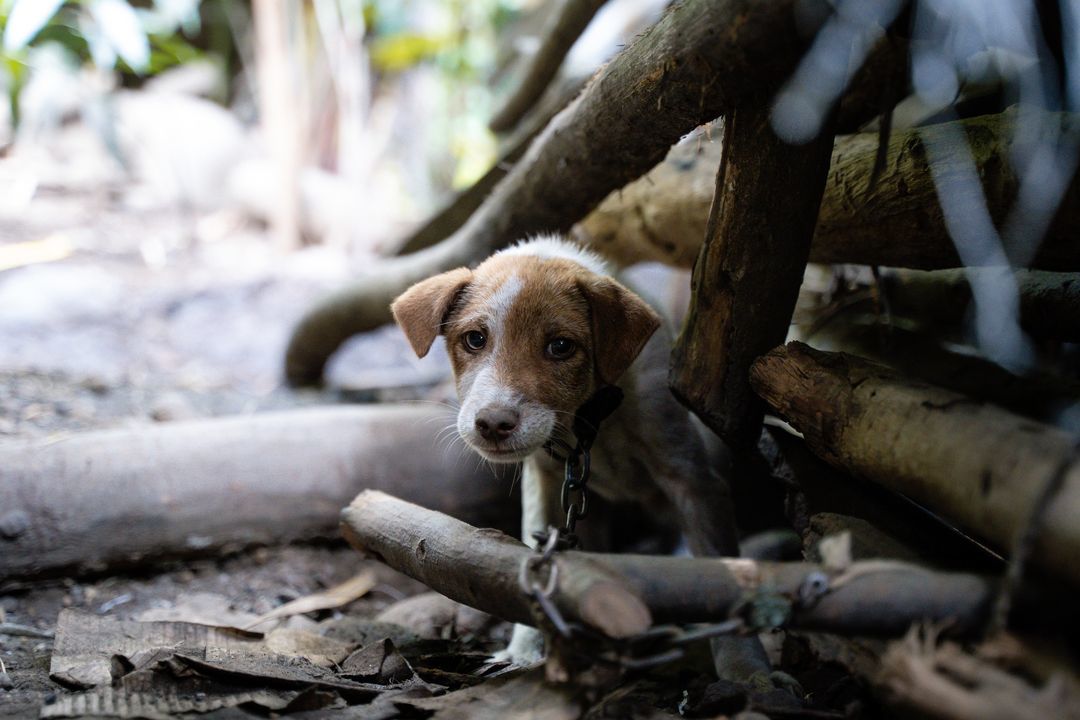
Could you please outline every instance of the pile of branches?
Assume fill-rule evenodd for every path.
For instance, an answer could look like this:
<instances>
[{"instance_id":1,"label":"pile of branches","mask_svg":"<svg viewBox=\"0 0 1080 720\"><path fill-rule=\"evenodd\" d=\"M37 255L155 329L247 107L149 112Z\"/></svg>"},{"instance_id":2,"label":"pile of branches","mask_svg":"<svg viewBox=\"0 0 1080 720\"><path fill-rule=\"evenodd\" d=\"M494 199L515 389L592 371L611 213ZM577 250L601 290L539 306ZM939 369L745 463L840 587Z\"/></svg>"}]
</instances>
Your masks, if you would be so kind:
<instances>
[{"instance_id":1,"label":"pile of branches","mask_svg":"<svg viewBox=\"0 0 1080 720\"><path fill-rule=\"evenodd\" d=\"M558 717L607 712L598 703L634 673L679 656L701 636L784 630L787 666L802 653L859 679L880 703L942 718L1077 716L1075 591L1080 588L1080 448L1075 432L1080 385L1067 373L1079 335L1076 117L1051 104L1008 110L998 94L975 94L904 127L896 101L907 93L909 60L927 51L906 30L936 26L904 3L866 3L863 16L846 6L814 13L797 0L683 0L586 83L554 81L559 60L600 4L567 0L556 13L521 88L493 123L507 134L505 161L402 244L410 253L391 260L310 310L290 338L285 374L296 385L318 382L327 359L346 338L388 323L390 301L420 278L466 264L533 233L563 231L623 264L652 259L693 270L691 303L671 360L670 387L732 450L734 488L743 532L790 528L801 537L799 561L675 558L560 552L539 556L506 535L473 527L513 512L507 497L464 502L474 488L493 487L456 468L441 491L430 480L451 464L419 449L426 431L403 408L367 408L355 426L321 414L271 427L307 450L253 450L243 468L221 464L232 438L248 437L240 426L221 426L205 463L176 428L149 443L147 453L173 452L173 465L198 471L198 494L165 476L159 492L181 507L206 498L222 474L269 480L294 507L240 484L275 513L303 508L307 534L326 533L328 514L365 486L404 495L416 505L375 491L362 492L345 511L343 529L352 544L454 599L511 621L538 625L550 635L547 680L558 683ZM0 487L0 539L20 552L0 555L0 585L78 567L119 565L146 543L144 506L90 520L76 497L61 512L35 491L40 468L15 449L3 458ZM843 704L778 706L775 698L719 689L701 715L751 710L786 717L842 717ZM51 479L104 473L97 440L44 449ZM216 547L245 541L235 522L220 528L199 512L187 520ZM842 68L806 65L828 37L847 40ZM330 478L317 495L293 492L292 477L316 473ZM193 531L171 525L156 554L176 553ZM1040 161L1055 169L1057 182L1031 184ZM501 717L535 717L519 703ZM538 681L513 701L553 688ZM266 530L238 511L239 525ZM778 107L811 109L779 118Z\"/></svg>"},{"instance_id":2,"label":"pile of branches","mask_svg":"<svg viewBox=\"0 0 1080 720\"><path fill-rule=\"evenodd\" d=\"M693 270L692 301L672 358L670 389L734 450L737 499L744 531L786 525L800 532L811 556L820 537L845 530L862 556L913 559L923 568L845 570L880 585L861 593L857 583L825 595L844 609L801 608L800 591L817 568L755 570L792 603L786 626L797 631L825 611L830 633L896 634L921 619L945 621L958 636L991 638L1050 618L1023 610L1026 593L1044 608L1061 607L1080 584L1080 470L1075 433L1076 381L1066 373L1077 331L1079 247L1073 240L1080 207L1075 179L1077 119L1050 100L1012 109L1003 100L1022 80L1002 73L995 92L975 91L922 115L904 117L909 62L927 58L924 41L938 32L923 8L869 3L864 12L799 13L796 2L684 1L600 70L549 123L550 105L536 105L560 58L598 4L564 2L521 88L492 125L501 131L543 124L522 154L520 129L503 171L478 193L466 192L404 244L407 252L311 309L292 337L286 359L286 376L298 386L318 380L327 358L346 337L386 323L390 299L420 278L467 264L532 233L563 231L623 265L650 259ZM516 621L531 621L510 567L486 567L450 531L425 527L424 558L387 546L421 520L400 509L409 522L380 535L370 496L351 507L346 523L357 543L463 602L484 606L501 593L472 576L442 585L446 567L483 565L515 598L487 608ZM668 560L630 561L606 557L579 560L616 572L616 597L636 598L626 616L640 623L643 611L681 622L730 621L738 597L752 591L700 560L689 574L709 586L680 587ZM984 663L962 649L948 650L932 635L877 656L882 692L943 717L978 717L998 699L998 713L1039 706L997 686L926 703L928 684L944 681L943 656ZM1041 205L1033 200L1033 132L1056 157ZM939 579L927 567L979 572L967 594L938 602ZM846 36L857 73L813 65L822 44ZM669 608L650 592L709 598L711 612ZM573 554L560 558L562 577L579 577ZM808 132L797 114L777 116L806 100ZM568 605L588 627L583 596ZM434 545L445 538L447 558L435 559Z\"/></svg>"}]
</instances>

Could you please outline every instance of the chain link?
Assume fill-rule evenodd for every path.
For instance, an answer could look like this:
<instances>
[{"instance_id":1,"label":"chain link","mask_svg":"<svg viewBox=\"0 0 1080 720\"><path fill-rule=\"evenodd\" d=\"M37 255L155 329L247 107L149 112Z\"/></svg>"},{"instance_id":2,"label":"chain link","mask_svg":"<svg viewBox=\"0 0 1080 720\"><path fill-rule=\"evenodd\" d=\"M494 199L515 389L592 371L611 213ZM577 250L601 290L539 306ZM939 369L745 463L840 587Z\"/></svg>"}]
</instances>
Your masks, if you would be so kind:
<instances>
[{"instance_id":1,"label":"chain link","mask_svg":"<svg viewBox=\"0 0 1080 720\"><path fill-rule=\"evenodd\" d=\"M615 639L577 622L567 621L552 599L558 588L559 568L554 556L566 546L560 530L550 527L536 553L522 561L518 584L532 602L533 614L538 626L547 626L564 639L575 641L581 649L595 661L616 666L626 670L643 670L683 658L688 644L715 637L740 632L748 626L740 617L719 623L684 627L676 625L655 626L643 633L629 638Z\"/></svg>"}]
</instances>

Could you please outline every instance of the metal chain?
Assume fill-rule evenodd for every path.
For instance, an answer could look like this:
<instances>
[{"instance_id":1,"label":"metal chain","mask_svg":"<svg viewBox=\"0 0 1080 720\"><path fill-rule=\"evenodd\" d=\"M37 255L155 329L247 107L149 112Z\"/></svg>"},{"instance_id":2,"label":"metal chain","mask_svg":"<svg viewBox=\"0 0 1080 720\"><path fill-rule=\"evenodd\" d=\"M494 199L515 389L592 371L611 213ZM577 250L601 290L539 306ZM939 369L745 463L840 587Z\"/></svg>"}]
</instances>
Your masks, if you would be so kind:
<instances>
[{"instance_id":1,"label":"metal chain","mask_svg":"<svg viewBox=\"0 0 1080 720\"><path fill-rule=\"evenodd\" d=\"M538 626L547 626L564 639L573 640L596 662L614 665L626 670L642 670L683 658L686 645L709 638L736 633L748 628L743 618L735 618L718 623L696 625L685 627L672 624L653 627L641 634L628 638L617 639L609 637L580 623L567 621L552 599L558 588L558 566L554 555L566 546L557 528L549 528L542 547L537 547L537 554L527 557L522 563L519 575L519 586L532 602L533 614Z\"/></svg>"},{"instance_id":2,"label":"metal chain","mask_svg":"<svg viewBox=\"0 0 1080 720\"><path fill-rule=\"evenodd\" d=\"M564 481L561 490L561 506L566 515L563 533L573 538L577 521L586 517L588 510L588 493L587 484L591 470L590 453L579 444L573 451L568 453L565 463Z\"/></svg>"}]
</instances>

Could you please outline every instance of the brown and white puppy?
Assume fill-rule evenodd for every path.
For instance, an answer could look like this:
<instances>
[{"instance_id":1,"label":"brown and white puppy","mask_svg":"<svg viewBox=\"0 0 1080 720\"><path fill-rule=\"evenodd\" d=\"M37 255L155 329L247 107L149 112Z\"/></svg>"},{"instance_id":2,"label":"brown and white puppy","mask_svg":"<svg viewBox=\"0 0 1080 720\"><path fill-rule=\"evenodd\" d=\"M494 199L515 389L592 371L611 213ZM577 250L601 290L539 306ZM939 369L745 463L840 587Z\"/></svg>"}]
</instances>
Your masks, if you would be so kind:
<instances>
[{"instance_id":1,"label":"brown and white puppy","mask_svg":"<svg viewBox=\"0 0 1080 720\"><path fill-rule=\"evenodd\" d=\"M544 237L500 251L473 270L461 268L422 281L405 292L392 305L393 314L418 356L425 356L439 333L445 336L461 403L456 426L466 443L491 462L523 462L523 537L532 545L534 532L561 525L564 517L560 504L563 465L542 448L552 438L575 444L570 429L576 410L603 384L618 384L626 394L623 403L604 423L592 450L590 489L613 501L634 500L673 510L694 554L737 555L737 540L727 487L710 468L702 441L686 410L672 397L666 382L671 335L661 329L661 319L642 299L611 277L600 258L558 238ZM539 658L536 633L516 628L508 653L512 660L525 662Z\"/></svg>"}]
</instances>

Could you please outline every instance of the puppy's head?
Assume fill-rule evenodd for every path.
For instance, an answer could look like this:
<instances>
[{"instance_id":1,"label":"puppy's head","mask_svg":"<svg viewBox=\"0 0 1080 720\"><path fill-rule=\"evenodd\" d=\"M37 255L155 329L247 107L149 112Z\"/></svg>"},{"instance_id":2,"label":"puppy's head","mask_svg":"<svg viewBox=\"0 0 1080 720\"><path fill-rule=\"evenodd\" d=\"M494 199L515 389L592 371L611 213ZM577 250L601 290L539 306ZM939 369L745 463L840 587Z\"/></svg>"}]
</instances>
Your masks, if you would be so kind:
<instances>
[{"instance_id":1,"label":"puppy's head","mask_svg":"<svg viewBox=\"0 0 1080 720\"><path fill-rule=\"evenodd\" d=\"M566 257L548 257L508 252L495 255L474 270L462 268L428 279L410 288L392 304L393 315L418 355L425 356L438 333L445 335L461 402L457 428L465 441L491 462L517 462L542 447L554 434L567 432L577 408L601 385L617 383L659 324L659 317L640 298L612 279Z\"/></svg>"}]
</instances>

